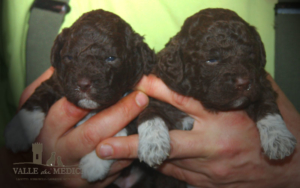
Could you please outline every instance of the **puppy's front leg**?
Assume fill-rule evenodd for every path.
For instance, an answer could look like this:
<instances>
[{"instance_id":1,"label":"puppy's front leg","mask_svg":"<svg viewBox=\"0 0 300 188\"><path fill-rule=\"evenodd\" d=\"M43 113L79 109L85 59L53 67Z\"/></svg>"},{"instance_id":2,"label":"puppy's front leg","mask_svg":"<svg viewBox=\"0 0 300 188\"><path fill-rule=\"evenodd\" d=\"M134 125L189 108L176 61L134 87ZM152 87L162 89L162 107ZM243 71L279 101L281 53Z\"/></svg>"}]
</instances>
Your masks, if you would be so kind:
<instances>
[{"instance_id":1,"label":"puppy's front leg","mask_svg":"<svg viewBox=\"0 0 300 188\"><path fill-rule=\"evenodd\" d=\"M170 144L169 130L175 129L184 130L191 130L193 126L194 120L185 113L180 111L171 105L154 99L150 99L149 105L140 115L138 119L138 129L139 139L138 156L140 160L146 163L150 166L156 166L161 164L169 155L171 147Z\"/></svg>"},{"instance_id":2,"label":"puppy's front leg","mask_svg":"<svg viewBox=\"0 0 300 188\"><path fill-rule=\"evenodd\" d=\"M273 90L269 81L266 79L262 80L264 88L262 94L262 100L256 104L254 104L247 109L247 112L252 119L256 121L260 136L261 144L265 154L271 159L281 159L292 154L295 148L297 142L295 138L287 128L285 123L280 114L280 112L276 103L276 99L277 95Z\"/></svg>"},{"instance_id":3,"label":"puppy's front leg","mask_svg":"<svg viewBox=\"0 0 300 188\"><path fill-rule=\"evenodd\" d=\"M140 160L145 162L146 163L150 166L154 166L159 165L169 156L170 148L170 143L169 130L164 120L160 117L157 117L157 116L145 121L138 126L139 143L138 150L138 156Z\"/></svg>"},{"instance_id":4,"label":"puppy's front leg","mask_svg":"<svg viewBox=\"0 0 300 188\"><path fill-rule=\"evenodd\" d=\"M90 153L83 157L80 161L79 167L81 168L82 173L82 177L83 179L87 179L87 181L92 182L99 180L103 180L107 175L107 174L109 171L112 164L115 160L104 160L99 158L94 150ZM126 128L125 128L123 129L115 135L115 137L122 136L128 136Z\"/></svg>"},{"instance_id":5,"label":"puppy's front leg","mask_svg":"<svg viewBox=\"0 0 300 188\"><path fill-rule=\"evenodd\" d=\"M10 149L14 152L27 151L31 146L31 145L39 134L41 129L43 126L45 117L48 112L50 107L58 100L62 97L60 87L54 84L55 80L55 75L41 84L24 104L21 109L8 124L5 131L5 137L6 147Z\"/></svg>"},{"instance_id":6,"label":"puppy's front leg","mask_svg":"<svg viewBox=\"0 0 300 188\"><path fill-rule=\"evenodd\" d=\"M80 160L80 164L79 166L82 172L82 178L87 180L89 182L93 182L95 181L104 179L109 171L110 167L115 160L103 160L98 157L95 151L95 150L85 156Z\"/></svg>"},{"instance_id":7,"label":"puppy's front leg","mask_svg":"<svg viewBox=\"0 0 300 188\"><path fill-rule=\"evenodd\" d=\"M280 114L276 113L272 114L268 114L257 122L257 126L260 134L261 144L263 148L266 155L271 159L283 159L283 158L292 154L297 142L295 138L287 128L285 123L282 118Z\"/></svg>"},{"instance_id":8,"label":"puppy's front leg","mask_svg":"<svg viewBox=\"0 0 300 188\"><path fill-rule=\"evenodd\" d=\"M10 149L15 153L28 150L31 146L31 145L39 134L40 131L43 126L43 123L45 118L45 114L40 108L36 107L35 108L35 109L31 111L24 108L19 111L9 123L6 128L5 133L5 141L6 147Z\"/></svg>"}]
</instances>

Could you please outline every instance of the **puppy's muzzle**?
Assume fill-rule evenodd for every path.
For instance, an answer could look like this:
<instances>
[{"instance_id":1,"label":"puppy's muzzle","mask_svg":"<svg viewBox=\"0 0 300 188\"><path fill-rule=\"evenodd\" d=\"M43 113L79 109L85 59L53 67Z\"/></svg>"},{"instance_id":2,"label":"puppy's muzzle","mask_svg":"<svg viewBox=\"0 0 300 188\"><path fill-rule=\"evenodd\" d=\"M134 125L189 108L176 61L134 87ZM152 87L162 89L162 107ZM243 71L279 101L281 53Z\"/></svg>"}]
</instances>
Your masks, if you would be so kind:
<instances>
[{"instance_id":1,"label":"puppy's muzzle","mask_svg":"<svg viewBox=\"0 0 300 188\"><path fill-rule=\"evenodd\" d=\"M247 78L237 77L239 78L236 78L235 84L235 88L242 91L246 90L250 90L251 88L251 80Z\"/></svg>"},{"instance_id":2,"label":"puppy's muzzle","mask_svg":"<svg viewBox=\"0 0 300 188\"><path fill-rule=\"evenodd\" d=\"M239 76L235 74L226 73L223 77L225 81L226 84L232 88L234 88L239 91L246 91L251 89L251 85L252 81L248 76Z\"/></svg>"},{"instance_id":3,"label":"puppy's muzzle","mask_svg":"<svg viewBox=\"0 0 300 188\"><path fill-rule=\"evenodd\" d=\"M81 92L89 92L91 89L92 83L91 85L91 80L87 78L82 78L78 80L77 83L78 86Z\"/></svg>"}]
</instances>

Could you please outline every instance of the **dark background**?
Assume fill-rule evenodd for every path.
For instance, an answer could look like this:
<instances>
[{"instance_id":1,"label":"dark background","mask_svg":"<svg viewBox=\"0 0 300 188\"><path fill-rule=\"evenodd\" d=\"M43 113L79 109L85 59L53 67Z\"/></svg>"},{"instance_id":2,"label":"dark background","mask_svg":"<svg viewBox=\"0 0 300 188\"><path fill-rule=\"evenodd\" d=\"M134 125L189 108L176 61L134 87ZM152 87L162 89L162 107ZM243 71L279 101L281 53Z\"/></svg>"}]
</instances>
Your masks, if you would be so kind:
<instances>
[{"instance_id":1,"label":"dark background","mask_svg":"<svg viewBox=\"0 0 300 188\"><path fill-rule=\"evenodd\" d=\"M279 0L279 3L286 3L290 2L297 3L294 7L298 9L298 14L277 14L275 17L275 80L280 87L291 101L299 112L300 110L300 0Z\"/></svg>"}]
</instances>

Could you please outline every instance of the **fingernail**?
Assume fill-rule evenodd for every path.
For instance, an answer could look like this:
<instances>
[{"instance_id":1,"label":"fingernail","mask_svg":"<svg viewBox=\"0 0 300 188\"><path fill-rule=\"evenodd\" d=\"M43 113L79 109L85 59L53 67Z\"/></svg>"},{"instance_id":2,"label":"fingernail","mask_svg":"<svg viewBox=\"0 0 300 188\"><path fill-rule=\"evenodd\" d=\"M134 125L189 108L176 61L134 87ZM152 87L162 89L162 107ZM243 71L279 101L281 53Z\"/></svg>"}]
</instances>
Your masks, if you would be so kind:
<instances>
[{"instance_id":1,"label":"fingernail","mask_svg":"<svg viewBox=\"0 0 300 188\"><path fill-rule=\"evenodd\" d=\"M140 92L136 95L135 100L136 102L139 107L143 107L147 105L149 100L147 96L147 95L142 92Z\"/></svg>"},{"instance_id":2,"label":"fingernail","mask_svg":"<svg viewBox=\"0 0 300 188\"><path fill-rule=\"evenodd\" d=\"M113 152L113 148L109 145L102 145L101 144L99 153L101 158L107 158L111 156L112 156Z\"/></svg>"}]
</instances>

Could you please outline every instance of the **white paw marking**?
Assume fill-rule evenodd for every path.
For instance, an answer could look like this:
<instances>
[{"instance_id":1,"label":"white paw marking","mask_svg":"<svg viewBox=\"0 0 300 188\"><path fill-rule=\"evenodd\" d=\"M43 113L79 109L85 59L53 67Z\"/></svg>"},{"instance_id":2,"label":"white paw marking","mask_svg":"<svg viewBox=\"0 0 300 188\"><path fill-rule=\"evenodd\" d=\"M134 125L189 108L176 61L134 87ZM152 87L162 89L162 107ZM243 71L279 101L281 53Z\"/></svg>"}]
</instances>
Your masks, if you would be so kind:
<instances>
[{"instance_id":1,"label":"white paw marking","mask_svg":"<svg viewBox=\"0 0 300 188\"><path fill-rule=\"evenodd\" d=\"M257 122L257 126L259 130L261 142L261 144L263 148L266 155L271 159L282 159L287 156L291 155L295 147L297 142L295 138L290 132L287 128L283 120L279 114L274 114L270 115L270 114L265 117Z\"/></svg>"},{"instance_id":2,"label":"white paw marking","mask_svg":"<svg viewBox=\"0 0 300 188\"><path fill-rule=\"evenodd\" d=\"M137 167L132 167L130 171L130 175L125 177L120 177L115 180L114 183L115 184L122 188L130 188L141 178L144 173L141 169Z\"/></svg>"},{"instance_id":3,"label":"white paw marking","mask_svg":"<svg viewBox=\"0 0 300 188\"><path fill-rule=\"evenodd\" d=\"M82 173L82 177L83 179L87 179L87 181L92 182L99 180L103 180L106 176L110 169L110 167L115 160L104 160L98 157L95 151L92 151L92 152L84 156L80 161L79 167L81 168ZM114 136L116 137L123 136L127 136L127 131L125 127L124 129L123 129Z\"/></svg>"},{"instance_id":4,"label":"white paw marking","mask_svg":"<svg viewBox=\"0 0 300 188\"><path fill-rule=\"evenodd\" d=\"M159 165L169 156L170 148L170 142L169 131L164 121L160 118L157 117L153 119L146 121L139 125L138 130L139 137L138 156L140 160L145 162L150 166L154 166Z\"/></svg>"},{"instance_id":5,"label":"white paw marking","mask_svg":"<svg viewBox=\"0 0 300 188\"><path fill-rule=\"evenodd\" d=\"M82 178L85 179L90 182L94 182L95 181L104 179L109 171L111 164L116 160L103 160L98 157L95 151L92 151L92 152L83 157L80 161L79 167L81 168L82 174Z\"/></svg>"},{"instance_id":6,"label":"white paw marking","mask_svg":"<svg viewBox=\"0 0 300 188\"><path fill-rule=\"evenodd\" d=\"M33 111L29 111L25 109L21 109L18 114L14 116L14 117L8 124L5 131L5 139L6 147L12 150L14 153L28 150L31 146L31 145L39 134L44 122L45 116L41 109L36 109Z\"/></svg>"},{"instance_id":7,"label":"white paw marking","mask_svg":"<svg viewBox=\"0 0 300 188\"><path fill-rule=\"evenodd\" d=\"M194 120L192 117L188 116L182 119L183 130L191 130L193 128Z\"/></svg>"},{"instance_id":8,"label":"white paw marking","mask_svg":"<svg viewBox=\"0 0 300 188\"><path fill-rule=\"evenodd\" d=\"M99 104L96 102L92 100L88 99L80 99L82 100L78 101L78 106L82 107L83 108L91 109L95 109L99 107Z\"/></svg>"}]
</instances>

